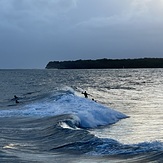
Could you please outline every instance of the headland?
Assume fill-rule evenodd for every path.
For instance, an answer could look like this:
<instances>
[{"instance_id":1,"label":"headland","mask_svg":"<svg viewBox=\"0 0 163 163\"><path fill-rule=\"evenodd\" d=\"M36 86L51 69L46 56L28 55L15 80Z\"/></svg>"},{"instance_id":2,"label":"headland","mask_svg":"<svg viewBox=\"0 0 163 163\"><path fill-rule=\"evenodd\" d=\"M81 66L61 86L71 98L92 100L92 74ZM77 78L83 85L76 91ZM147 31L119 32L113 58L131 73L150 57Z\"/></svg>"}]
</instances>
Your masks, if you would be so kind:
<instances>
[{"instance_id":1,"label":"headland","mask_svg":"<svg viewBox=\"0 0 163 163\"><path fill-rule=\"evenodd\" d=\"M114 69L131 68L163 68L163 58L147 58L129 59L109 59L103 58L105 59L89 60L84 60L66 61L51 61L47 64L45 68L48 69Z\"/></svg>"}]
</instances>

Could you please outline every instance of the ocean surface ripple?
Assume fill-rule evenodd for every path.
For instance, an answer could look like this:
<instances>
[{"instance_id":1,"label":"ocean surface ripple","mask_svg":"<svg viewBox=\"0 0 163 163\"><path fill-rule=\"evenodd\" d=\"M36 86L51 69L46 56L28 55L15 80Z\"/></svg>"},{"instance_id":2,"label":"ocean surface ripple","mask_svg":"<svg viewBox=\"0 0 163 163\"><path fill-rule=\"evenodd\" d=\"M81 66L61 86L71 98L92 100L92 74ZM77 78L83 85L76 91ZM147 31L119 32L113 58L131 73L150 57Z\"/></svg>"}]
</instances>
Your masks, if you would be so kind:
<instances>
[{"instance_id":1,"label":"ocean surface ripple","mask_svg":"<svg viewBox=\"0 0 163 163\"><path fill-rule=\"evenodd\" d=\"M1 83L0 108L0 162L79 162L161 162L163 161L163 133L162 110L163 73L163 69L126 69L122 70L0 70ZM81 92L86 91L89 93L88 98L84 98ZM14 95L17 95L19 103L15 103Z\"/></svg>"}]
</instances>

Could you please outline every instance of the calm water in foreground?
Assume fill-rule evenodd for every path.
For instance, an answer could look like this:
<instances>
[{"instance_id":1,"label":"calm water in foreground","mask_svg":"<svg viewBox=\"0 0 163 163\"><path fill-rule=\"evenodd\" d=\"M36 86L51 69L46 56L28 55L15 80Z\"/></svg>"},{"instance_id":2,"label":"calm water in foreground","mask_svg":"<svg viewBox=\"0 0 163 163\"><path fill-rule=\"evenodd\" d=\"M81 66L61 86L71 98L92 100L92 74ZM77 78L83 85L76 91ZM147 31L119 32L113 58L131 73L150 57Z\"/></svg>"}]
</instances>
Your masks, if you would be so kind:
<instances>
[{"instance_id":1,"label":"calm water in foreground","mask_svg":"<svg viewBox=\"0 0 163 163\"><path fill-rule=\"evenodd\" d=\"M57 162L63 163L72 162L74 163L79 162L88 163L109 162L163 162L163 69L121 69L119 70L0 70L0 162L28 163L29 162L33 163L40 162L38 163ZM90 94L87 100L81 93L81 92L86 90ZM18 95L18 104L15 103L14 95ZM96 102L91 99L96 99Z\"/></svg>"}]
</instances>

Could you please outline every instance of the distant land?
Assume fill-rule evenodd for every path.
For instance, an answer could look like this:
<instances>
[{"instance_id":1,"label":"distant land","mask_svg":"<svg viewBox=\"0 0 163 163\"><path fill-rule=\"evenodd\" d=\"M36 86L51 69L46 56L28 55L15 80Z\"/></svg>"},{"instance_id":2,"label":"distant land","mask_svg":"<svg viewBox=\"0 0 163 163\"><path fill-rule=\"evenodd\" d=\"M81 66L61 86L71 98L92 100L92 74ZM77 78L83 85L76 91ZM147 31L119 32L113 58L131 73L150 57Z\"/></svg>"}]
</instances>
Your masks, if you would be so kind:
<instances>
[{"instance_id":1,"label":"distant land","mask_svg":"<svg viewBox=\"0 0 163 163\"><path fill-rule=\"evenodd\" d=\"M51 61L47 64L45 68L48 69L114 69L131 68L163 68L163 58L147 58L129 59L109 59L103 58L105 59L89 60L84 60L66 61Z\"/></svg>"}]
</instances>

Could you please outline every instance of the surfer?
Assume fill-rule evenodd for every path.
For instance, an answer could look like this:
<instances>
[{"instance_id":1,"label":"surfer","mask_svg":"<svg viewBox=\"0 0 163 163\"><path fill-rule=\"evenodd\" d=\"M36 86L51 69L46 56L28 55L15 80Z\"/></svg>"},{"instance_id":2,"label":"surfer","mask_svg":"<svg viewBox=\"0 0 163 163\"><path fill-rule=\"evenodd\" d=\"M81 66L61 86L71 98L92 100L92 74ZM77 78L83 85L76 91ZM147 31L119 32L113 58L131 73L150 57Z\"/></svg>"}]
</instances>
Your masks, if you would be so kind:
<instances>
[{"instance_id":1,"label":"surfer","mask_svg":"<svg viewBox=\"0 0 163 163\"><path fill-rule=\"evenodd\" d=\"M92 101L97 102L93 97L92 100Z\"/></svg>"},{"instance_id":2,"label":"surfer","mask_svg":"<svg viewBox=\"0 0 163 163\"><path fill-rule=\"evenodd\" d=\"M14 99L16 103L19 103L18 99L20 99L15 95L14 94Z\"/></svg>"},{"instance_id":3,"label":"surfer","mask_svg":"<svg viewBox=\"0 0 163 163\"><path fill-rule=\"evenodd\" d=\"M17 100L14 102L19 103L19 101Z\"/></svg>"},{"instance_id":4,"label":"surfer","mask_svg":"<svg viewBox=\"0 0 163 163\"><path fill-rule=\"evenodd\" d=\"M85 98L88 98L88 95L91 95L89 94L85 91L86 92L82 92L83 95L84 93Z\"/></svg>"},{"instance_id":5,"label":"surfer","mask_svg":"<svg viewBox=\"0 0 163 163\"><path fill-rule=\"evenodd\" d=\"M14 94L14 99L17 100L19 98L15 95Z\"/></svg>"}]
</instances>

